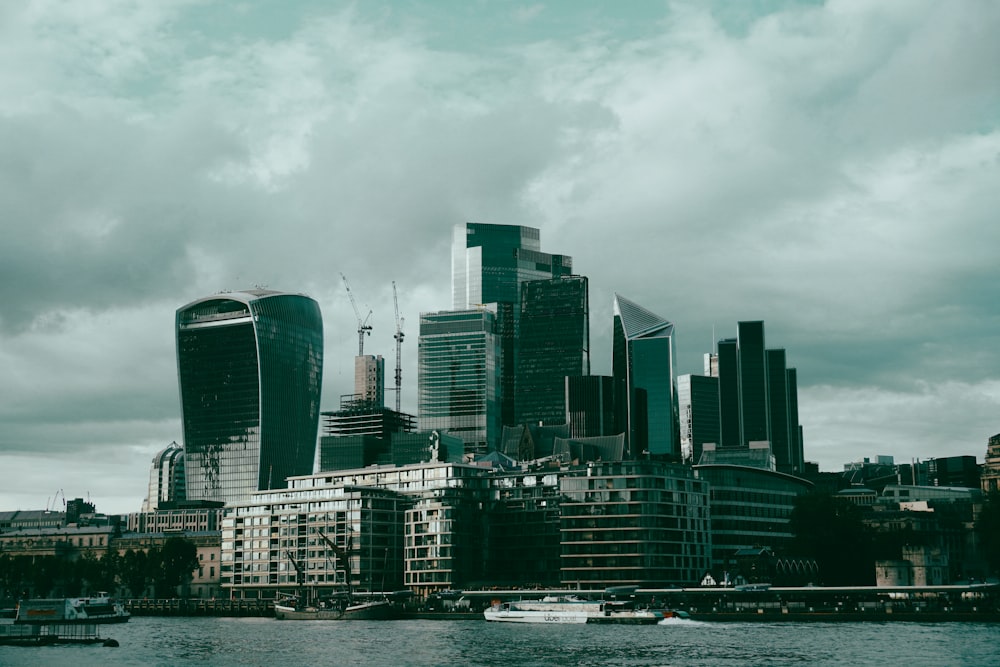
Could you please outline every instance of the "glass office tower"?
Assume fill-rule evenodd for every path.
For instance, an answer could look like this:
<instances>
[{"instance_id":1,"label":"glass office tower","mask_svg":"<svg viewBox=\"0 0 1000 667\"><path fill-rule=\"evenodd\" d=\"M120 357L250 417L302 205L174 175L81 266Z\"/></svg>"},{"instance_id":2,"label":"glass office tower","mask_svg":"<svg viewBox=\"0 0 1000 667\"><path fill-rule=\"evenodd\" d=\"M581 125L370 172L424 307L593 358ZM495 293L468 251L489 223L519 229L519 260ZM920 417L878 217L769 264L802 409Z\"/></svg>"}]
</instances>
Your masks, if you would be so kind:
<instances>
[{"instance_id":1,"label":"glass office tower","mask_svg":"<svg viewBox=\"0 0 1000 667\"><path fill-rule=\"evenodd\" d=\"M150 512L159 509L161 503L170 503L186 500L186 491L183 448L175 442L157 453L152 462L147 498L144 499L141 509L142 512Z\"/></svg>"},{"instance_id":2,"label":"glass office tower","mask_svg":"<svg viewBox=\"0 0 1000 667\"><path fill-rule=\"evenodd\" d=\"M797 391L797 368L787 368L786 375L789 428L789 449L791 453L791 463L794 474L804 472L804 456L802 436L802 427L799 422Z\"/></svg>"},{"instance_id":3,"label":"glass office tower","mask_svg":"<svg viewBox=\"0 0 1000 667\"><path fill-rule=\"evenodd\" d=\"M475 309L421 314L418 344L418 419L421 430L446 432L462 439L468 452L485 452L499 441L501 430L499 403L500 393L500 344L495 313L487 309Z\"/></svg>"},{"instance_id":4,"label":"glass office tower","mask_svg":"<svg viewBox=\"0 0 1000 667\"><path fill-rule=\"evenodd\" d=\"M704 444L709 443L718 444L720 436L719 401L719 381L717 377L689 374L678 377L678 398L680 422L680 441L683 462L699 464Z\"/></svg>"},{"instance_id":5,"label":"glass office tower","mask_svg":"<svg viewBox=\"0 0 1000 667\"><path fill-rule=\"evenodd\" d=\"M531 280L541 280L572 274L572 260L569 256L545 253L540 251L540 230L523 226L476 223L457 224L453 229L452 260L452 272L453 310L472 308L489 303L519 303L521 283Z\"/></svg>"},{"instance_id":6,"label":"glass office tower","mask_svg":"<svg viewBox=\"0 0 1000 667\"><path fill-rule=\"evenodd\" d=\"M587 376L565 377L565 402L566 412L565 421L569 428L570 436L574 438L608 436L623 432L615 429L614 386L614 377L586 375Z\"/></svg>"},{"instance_id":7,"label":"glass office tower","mask_svg":"<svg viewBox=\"0 0 1000 667\"><path fill-rule=\"evenodd\" d=\"M767 393L764 326L763 321L742 321L737 324L737 341L741 428L741 446L749 446L750 442L765 441L769 440Z\"/></svg>"},{"instance_id":8,"label":"glass office tower","mask_svg":"<svg viewBox=\"0 0 1000 667\"><path fill-rule=\"evenodd\" d=\"M616 294L614 300L613 374L616 386L616 408L619 424L626 436L626 458L639 458L646 455L680 460L680 451L677 396L675 374L674 325L631 301Z\"/></svg>"},{"instance_id":9,"label":"glass office tower","mask_svg":"<svg viewBox=\"0 0 1000 667\"><path fill-rule=\"evenodd\" d=\"M254 491L286 487L286 477L311 474L315 452L322 379L323 331L319 305L307 296L267 290L253 290L216 295L196 300L176 312L176 343L188 500L245 501Z\"/></svg>"},{"instance_id":10,"label":"glass office tower","mask_svg":"<svg viewBox=\"0 0 1000 667\"><path fill-rule=\"evenodd\" d=\"M717 369L719 381L720 448L735 448L741 446L741 430L738 369L737 340L733 338L718 341L717 347Z\"/></svg>"},{"instance_id":11,"label":"glass office tower","mask_svg":"<svg viewBox=\"0 0 1000 667\"><path fill-rule=\"evenodd\" d=\"M496 304L496 328L500 343L501 393L499 398L502 425L516 424L514 399L515 393L516 345L519 329L521 286L524 282L566 276L572 274L572 257L545 253L540 251L540 231L535 228L521 226L477 223L466 223L453 226L452 271L453 310L477 308L487 304Z\"/></svg>"},{"instance_id":12,"label":"glass office tower","mask_svg":"<svg viewBox=\"0 0 1000 667\"><path fill-rule=\"evenodd\" d=\"M752 442L768 442L779 471L795 474L802 471L804 463L802 447L802 429L798 422L797 377L795 368L787 368L786 353L784 349L766 349L764 335L764 323L760 321L738 322L738 338L719 340L717 347L719 390L720 448L748 448Z\"/></svg>"},{"instance_id":13,"label":"glass office tower","mask_svg":"<svg viewBox=\"0 0 1000 667\"><path fill-rule=\"evenodd\" d=\"M769 437L772 452L775 457L778 471L789 473L793 471L795 456L791 448L793 443L790 434L791 425L789 419L788 386L785 349L770 349L765 351L766 359Z\"/></svg>"},{"instance_id":14,"label":"glass office tower","mask_svg":"<svg viewBox=\"0 0 1000 667\"><path fill-rule=\"evenodd\" d=\"M517 424L540 424L552 425L565 423L565 378L589 375L590 367L589 344L588 279L581 276L569 276L546 280L526 282L522 284L520 330L517 342L516 371L515 419Z\"/></svg>"}]
</instances>

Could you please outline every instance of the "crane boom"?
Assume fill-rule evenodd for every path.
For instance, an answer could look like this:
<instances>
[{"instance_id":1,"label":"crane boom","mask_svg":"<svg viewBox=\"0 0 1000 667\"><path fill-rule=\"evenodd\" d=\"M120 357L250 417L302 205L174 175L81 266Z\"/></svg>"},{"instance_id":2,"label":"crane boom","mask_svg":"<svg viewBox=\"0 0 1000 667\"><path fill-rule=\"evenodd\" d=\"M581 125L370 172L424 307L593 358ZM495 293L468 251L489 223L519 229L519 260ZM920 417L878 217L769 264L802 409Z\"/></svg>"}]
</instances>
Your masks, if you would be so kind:
<instances>
[{"instance_id":1,"label":"crane boom","mask_svg":"<svg viewBox=\"0 0 1000 667\"><path fill-rule=\"evenodd\" d=\"M394 280L392 283L396 324L396 332L394 336L396 343L395 391L396 393L396 411L398 414L401 410L401 346L404 338L403 327L403 318L400 317L399 312L396 285Z\"/></svg>"},{"instance_id":2,"label":"crane boom","mask_svg":"<svg viewBox=\"0 0 1000 667\"><path fill-rule=\"evenodd\" d=\"M342 272L341 275L352 306L356 316L358 324L358 337L359 341L358 356L363 356L364 335L370 335L372 328L368 323L372 314L371 309L363 320L353 294L351 290L347 278Z\"/></svg>"}]
</instances>

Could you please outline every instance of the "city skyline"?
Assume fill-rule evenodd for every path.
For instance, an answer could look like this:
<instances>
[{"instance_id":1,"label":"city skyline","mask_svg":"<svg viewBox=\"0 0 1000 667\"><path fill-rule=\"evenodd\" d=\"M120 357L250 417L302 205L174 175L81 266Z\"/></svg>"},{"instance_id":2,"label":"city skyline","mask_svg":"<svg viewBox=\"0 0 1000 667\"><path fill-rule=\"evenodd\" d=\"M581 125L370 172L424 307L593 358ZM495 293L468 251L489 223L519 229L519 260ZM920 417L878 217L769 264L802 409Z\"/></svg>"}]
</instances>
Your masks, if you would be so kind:
<instances>
[{"instance_id":1,"label":"city skyline","mask_svg":"<svg viewBox=\"0 0 1000 667\"><path fill-rule=\"evenodd\" d=\"M995 260L1000 141L999 6L985 2L775 2L767 3L564 3L443 7L431 2L334 7L310 2L225 6L95 3L0 9L0 79L8 93L0 102L2 243L0 254L0 467L9 481L0 492L0 509L41 509L58 495L90 498L101 512L136 511L147 490L151 457L182 436L172 324L176 308L204 295L259 286L311 295L323 311L325 362L321 410L332 410L353 385L357 322L340 276L347 275L358 301L374 312L364 351L394 359L393 280L405 326L402 410L416 413L417 326L420 314L450 308L449 258L452 226L472 221L540 228L543 248L565 252L590 283L591 373L611 374L612 294L621 293L676 325L678 375L702 372L702 357L746 320L767 321L768 341L785 349L797 376L806 458L829 471L862 457L888 453L899 460L969 454L983 460L988 438L1000 431L1000 353L995 346L1000 285Z\"/></svg>"}]
</instances>

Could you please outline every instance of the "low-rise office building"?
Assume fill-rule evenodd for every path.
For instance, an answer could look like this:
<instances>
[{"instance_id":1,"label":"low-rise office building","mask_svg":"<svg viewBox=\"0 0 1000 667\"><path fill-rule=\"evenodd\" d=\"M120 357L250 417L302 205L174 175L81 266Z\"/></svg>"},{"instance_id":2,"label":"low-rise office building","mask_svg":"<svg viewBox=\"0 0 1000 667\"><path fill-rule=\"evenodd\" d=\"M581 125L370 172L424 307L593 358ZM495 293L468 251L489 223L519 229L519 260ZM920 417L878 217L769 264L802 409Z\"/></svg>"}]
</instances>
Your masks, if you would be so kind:
<instances>
[{"instance_id":1,"label":"low-rise office building","mask_svg":"<svg viewBox=\"0 0 1000 667\"><path fill-rule=\"evenodd\" d=\"M561 573L563 585L590 588L624 585L658 587L696 583L709 566L712 547L710 527L708 484L695 476L689 467L650 461L594 462L569 471L560 479Z\"/></svg>"},{"instance_id":2,"label":"low-rise office building","mask_svg":"<svg viewBox=\"0 0 1000 667\"><path fill-rule=\"evenodd\" d=\"M724 572L738 550L766 548L777 553L783 553L793 538L789 525L791 513L798 497L809 492L814 487L811 482L788 474L756 467L722 464L693 466L698 478L709 485L711 500L712 568Z\"/></svg>"}]
</instances>

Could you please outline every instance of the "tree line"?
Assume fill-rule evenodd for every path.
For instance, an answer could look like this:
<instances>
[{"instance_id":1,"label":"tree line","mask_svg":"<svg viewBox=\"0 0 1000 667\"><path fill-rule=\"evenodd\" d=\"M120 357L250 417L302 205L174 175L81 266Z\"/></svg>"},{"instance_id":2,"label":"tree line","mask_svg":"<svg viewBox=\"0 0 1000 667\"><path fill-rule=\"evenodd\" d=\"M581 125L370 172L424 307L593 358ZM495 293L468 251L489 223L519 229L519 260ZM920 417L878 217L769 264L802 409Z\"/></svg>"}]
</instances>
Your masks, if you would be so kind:
<instances>
[{"instance_id":1,"label":"tree line","mask_svg":"<svg viewBox=\"0 0 1000 667\"><path fill-rule=\"evenodd\" d=\"M183 537L171 537L166 540L162 547L153 547L148 550L129 550L120 555L112 546L100 559L87 552L74 560L56 556L16 556L0 553L0 598L78 597L105 591L120 597L177 597L179 588L189 583L199 565L196 545Z\"/></svg>"}]
</instances>

